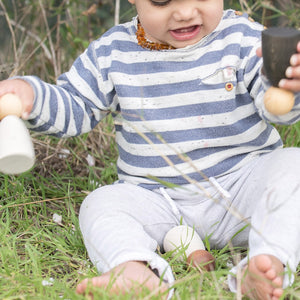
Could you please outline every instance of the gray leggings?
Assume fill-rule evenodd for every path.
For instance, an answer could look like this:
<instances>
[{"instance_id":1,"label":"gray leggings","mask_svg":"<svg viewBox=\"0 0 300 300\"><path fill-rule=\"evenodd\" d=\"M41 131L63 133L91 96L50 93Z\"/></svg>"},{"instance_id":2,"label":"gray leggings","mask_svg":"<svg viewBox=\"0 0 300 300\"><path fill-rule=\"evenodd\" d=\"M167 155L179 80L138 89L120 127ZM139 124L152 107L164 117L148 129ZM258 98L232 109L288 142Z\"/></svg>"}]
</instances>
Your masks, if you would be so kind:
<instances>
[{"instance_id":1,"label":"gray leggings","mask_svg":"<svg viewBox=\"0 0 300 300\"><path fill-rule=\"evenodd\" d=\"M128 183L120 183L102 187L89 194L82 204L79 217L82 234L90 259L100 272L105 272L124 262L132 260L148 261L152 269L156 269L170 285L174 281L171 269L166 261L158 255L156 251L158 247L163 251L163 239L168 230L175 226L180 224L180 218L187 224L195 228L202 239L209 236L209 241L212 248L223 248L229 241L234 246L249 246L249 257L264 253L274 255L294 273L299 262L300 249L300 148L286 148L255 158L239 170L211 181L202 182L198 185L187 185L182 188L158 190L151 191ZM289 284L293 281L286 278L285 285ZM250 225L236 235L246 224ZM234 291L234 283L229 286Z\"/></svg>"}]
</instances>

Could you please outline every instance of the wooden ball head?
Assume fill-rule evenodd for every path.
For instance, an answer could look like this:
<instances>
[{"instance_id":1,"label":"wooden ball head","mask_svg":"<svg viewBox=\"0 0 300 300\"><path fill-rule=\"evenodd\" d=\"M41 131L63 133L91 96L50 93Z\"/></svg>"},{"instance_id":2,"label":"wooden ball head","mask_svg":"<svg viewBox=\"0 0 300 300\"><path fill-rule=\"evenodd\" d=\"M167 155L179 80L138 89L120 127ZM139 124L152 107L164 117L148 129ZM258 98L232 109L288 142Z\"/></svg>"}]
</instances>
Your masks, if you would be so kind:
<instances>
[{"instance_id":1,"label":"wooden ball head","mask_svg":"<svg viewBox=\"0 0 300 300\"><path fill-rule=\"evenodd\" d=\"M275 115L283 115L291 111L293 107L295 102L295 98L293 93L284 89L282 89L275 87L270 87L266 92L264 98L264 104L267 110L271 113Z\"/></svg>"},{"instance_id":2,"label":"wooden ball head","mask_svg":"<svg viewBox=\"0 0 300 300\"><path fill-rule=\"evenodd\" d=\"M9 115L14 115L18 117L21 117L22 113L22 105L21 101L18 96L12 93L10 93L3 95L0 99L0 120Z\"/></svg>"},{"instance_id":3,"label":"wooden ball head","mask_svg":"<svg viewBox=\"0 0 300 300\"><path fill-rule=\"evenodd\" d=\"M264 72L272 85L271 89L267 91L264 100L265 108L271 113L275 115L282 115L288 113L293 108L294 102L294 95L292 92L278 88L278 84L281 79L286 78L285 74L286 70L290 65L290 59L293 54L297 52L297 45L300 40L300 31L293 28L288 28L272 27L262 32L262 42L263 68Z\"/></svg>"},{"instance_id":4,"label":"wooden ball head","mask_svg":"<svg viewBox=\"0 0 300 300\"><path fill-rule=\"evenodd\" d=\"M200 271L211 271L215 270L215 259L211 253L206 250L196 250L189 255L187 259L187 263L189 267L193 267Z\"/></svg>"}]
</instances>

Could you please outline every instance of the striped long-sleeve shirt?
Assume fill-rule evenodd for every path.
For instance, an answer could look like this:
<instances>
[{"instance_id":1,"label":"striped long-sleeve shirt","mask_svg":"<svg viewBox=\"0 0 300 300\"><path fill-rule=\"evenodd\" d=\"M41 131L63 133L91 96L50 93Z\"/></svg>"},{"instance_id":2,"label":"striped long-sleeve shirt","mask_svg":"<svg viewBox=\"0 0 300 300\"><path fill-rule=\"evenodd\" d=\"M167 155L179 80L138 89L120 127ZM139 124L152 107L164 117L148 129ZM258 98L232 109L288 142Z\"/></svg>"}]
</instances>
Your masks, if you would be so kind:
<instances>
[{"instance_id":1,"label":"striped long-sleeve shirt","mask_svg":"<svg viewBox=\"0 0 300 300\"><path fill-rule=\"evenodd\" d=\"M215 30L196 44L181 49L156 51L141 48L137 43L136 34L137 19L114 27L97 40L91 43L87 50L77 58L70 70L58 79L57 85L50 85L35 77L29 76L23 78L33 85L35 92L35 100L28 127L35 130L65 137L78 135L89 131L110 112L114 114L119 155L117 163L119 179L156 189L159 182L164 181L179 185L202 180L204 175L216 177L233 172L257 156L283 146L278 132L269 122L284 123L293 123L299 119L299 94L294 109L284 116L276 117L266 111L263 104L264 87L260 73L262 61L256 55L256 50L260 45L262 25L249 21L246 15L241 16L228 9Z\"/></svg>"}]
</instances>

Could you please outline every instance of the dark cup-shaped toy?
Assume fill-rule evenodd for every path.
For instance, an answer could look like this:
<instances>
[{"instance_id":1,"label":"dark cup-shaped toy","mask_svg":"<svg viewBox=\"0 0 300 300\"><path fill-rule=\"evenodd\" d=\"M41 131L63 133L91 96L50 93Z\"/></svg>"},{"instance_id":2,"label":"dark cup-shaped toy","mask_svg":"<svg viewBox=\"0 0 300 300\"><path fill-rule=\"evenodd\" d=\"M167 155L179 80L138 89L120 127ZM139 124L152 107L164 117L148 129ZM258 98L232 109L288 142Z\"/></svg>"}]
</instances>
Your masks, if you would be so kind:
<instances>
[{"instance_id":1,"label":"dark cup-shaped toy","mask_svg":"<svg viewBox=\"0 0 300 300\"><path fill-rule=\"evenodd\" d=\"M265 74L273 86L277 87L280 80L287 77L285 75L286 70L290 65L290 59L293 54L297 52L297 44L300 40L300 31L296 29L292 28L272 27L262 32L262 43L263 65Z\"/></svg>"}]
</instances>

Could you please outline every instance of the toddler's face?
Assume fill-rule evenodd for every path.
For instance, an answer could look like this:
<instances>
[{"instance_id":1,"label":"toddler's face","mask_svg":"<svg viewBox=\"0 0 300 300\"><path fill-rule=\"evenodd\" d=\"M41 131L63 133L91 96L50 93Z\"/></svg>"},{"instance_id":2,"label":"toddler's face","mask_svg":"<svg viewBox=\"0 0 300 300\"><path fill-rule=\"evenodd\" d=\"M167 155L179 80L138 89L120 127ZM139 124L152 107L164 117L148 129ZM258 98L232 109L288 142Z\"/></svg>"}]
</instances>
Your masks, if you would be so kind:
<instances>
[{"instance_id":1,"label":"toddler's face","mask_svg":"<svg viewBox=\"0 0 300 300\"><path fill-rule=\"evenodd\" d=\"M130 3L135 4L141 24L146 32L146 37L153 42L166 43L176 48L182 48L196 43L215 29L221 20L223 12L223 0L128 0Z\"/></svg>"}]
</instances>

